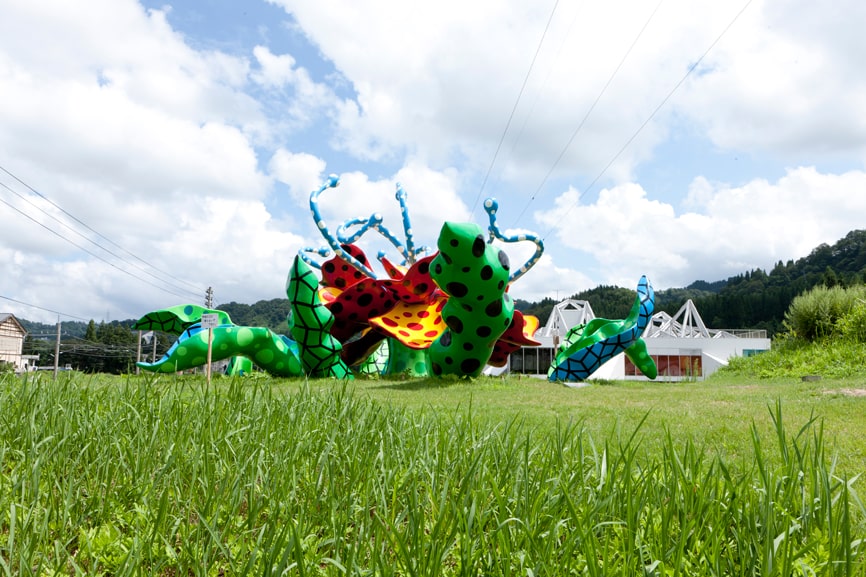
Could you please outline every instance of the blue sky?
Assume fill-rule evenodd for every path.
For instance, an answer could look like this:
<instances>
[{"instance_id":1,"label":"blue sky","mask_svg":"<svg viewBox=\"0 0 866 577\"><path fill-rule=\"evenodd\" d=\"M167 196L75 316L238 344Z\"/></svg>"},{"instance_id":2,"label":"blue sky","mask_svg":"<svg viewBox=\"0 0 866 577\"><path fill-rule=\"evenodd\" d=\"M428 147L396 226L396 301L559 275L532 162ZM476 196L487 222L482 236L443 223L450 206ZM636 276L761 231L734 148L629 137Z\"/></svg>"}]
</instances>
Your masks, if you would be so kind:
<instances>
[{"instance_id":1,"label":"blue sky","mask_svg":"<svg viewBox=\"0 0 866 577\"><path fill-rule=\"evenodd\" d=\"M95 0L86 12L58 0L0 0L0 216L1 310L34 320L55 320L57 310L72 318L123 319L182 302L202 302L205 287L213 285L216 303L284 297L285 276L298 249L325 244L308 211L308 194L333 172L342 185L321 195L322 214L331 226L378 212L394 233L402 231L394 185L399 181L407 191L416 242L433 245L443 220L472 221L487 227L480 201L492 195L500 201L498 224L512 233L531 232L542 235L547 249L541 262L510 288L516 298L563 297L603 283L631 287L645 273L657 288L685 286L804 256L819 243L831 243L863 225L866 212L866 77L862 70L866 46L859 24L866 20L866 6L852 0L821 6L805 1L756 0L727 3L697 0L587 2L580 0L409 3L387 0L360 3L332 0L173 1ZM506 246L515 264L530 258L531 243ZM367 236L362 245L373 256L384 245Z\"/></svg>"}]
</instances>

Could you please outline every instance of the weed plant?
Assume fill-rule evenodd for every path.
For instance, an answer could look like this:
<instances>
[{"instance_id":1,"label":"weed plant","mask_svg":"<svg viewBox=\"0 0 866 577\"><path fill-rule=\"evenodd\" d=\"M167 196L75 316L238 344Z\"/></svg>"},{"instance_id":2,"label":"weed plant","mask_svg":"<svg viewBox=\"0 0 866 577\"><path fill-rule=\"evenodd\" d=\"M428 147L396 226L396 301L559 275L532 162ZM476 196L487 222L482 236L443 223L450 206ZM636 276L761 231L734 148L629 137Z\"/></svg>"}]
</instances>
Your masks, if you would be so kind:
<instances>
[{"instance_id":1,"label":"weed plant","mask_svg":"<svg viewBox=\"0 0 866 577\"><path fill-rule=\"evenodd\" d=\"M772 349L749 358L737 357L731 358L727 367L720 370L721 375L739 375L762 378L771 378L788 377L798 378L809 375L815 375L831 378L846 378L864 375L863 364L866 357L866 343L846 338L823 338L813 342L788 336L774 339Z\"/></svg>"},{"instance_id":2,"label":"weed plant","mask_svg":"<svg viewBox=\"0 0 866 577\"><path fill-rule=\"evenodd\" d=\"M210 388L200 379L133 378L109 381L70 375L55 382L46 377L0 378L0 572L6 575L376 575L388 576L695 575L862 575L864 570L864 511L850 480L836 474L833 457L825 453L822 422L811 418L791 433L783 424L781 403L769 406L775 436L765 439L752 427L753 458L732 463L691 441L680 442L668 435L657 451L644 449L640 426L624 434L594 439L578 420L540 431L514 415L499 421L478 418L470 406L444 410L408 410L356 395L350 385L276 387L265 379L218 381Z\"/></svg>"},{"instance_id":3,"label":"weed plant","mask_svg":"<svg viewBox=\"0 0 866 577\"><path fill-rule=\"evenodd\" d=\"M866 285L856 285L851 287L832 286L834 287L818 286L796 297L785 314L784 324L788 332L794 337L808 341L814 341L840 335L840 323L851 325L841 333L849 332L853 337L866 337L864 318L866 299ZM854 317L846 319L850 314Z\"/></svg>"}]
</instances>

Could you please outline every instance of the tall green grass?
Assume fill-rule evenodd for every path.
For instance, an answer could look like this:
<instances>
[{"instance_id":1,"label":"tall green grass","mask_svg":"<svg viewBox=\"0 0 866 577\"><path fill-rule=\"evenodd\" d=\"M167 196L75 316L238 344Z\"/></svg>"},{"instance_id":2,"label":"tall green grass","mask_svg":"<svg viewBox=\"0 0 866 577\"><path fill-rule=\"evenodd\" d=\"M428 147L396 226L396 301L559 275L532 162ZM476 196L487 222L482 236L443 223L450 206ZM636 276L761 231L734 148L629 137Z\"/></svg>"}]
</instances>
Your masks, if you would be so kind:
<instances>
[{"instance_id":1,"label":"tall green grass","mask_svg":"<svg viewBox=\"0 0 866 577\"><path fill-rule=\"evenodd\" d=\"M785 314L784 324L791 336L808 341L813 341L836 336L845 336L862 343L866 341L866 285L857 285L850 287L833 286L835 287L818 286L796 297Z\"/></svg>"},{"instance_id":2,"label":"tall green grass","mask_svg":"<svg viewBox=\"0 0 866 577\"><path fill-rule=\"evenodd\" d=\"M269 380L230 380L208 388L201 380L142 378L111 382L65 375L56 382L46 378L0 379L0 573L7 575L522 575L855 575L864 572L864 509L849 480L836 474L833 456L825 454L822 424L813 418L791 433L783 424L781 403L769 406L776 436L762 439L754 427L749 461L728 462L691 442L676 442L670 434L659 450L645 450L640 429L595 439L576 421L540 431L513 415L500 421L479 418L470 405L442 411L400 409L354 394L350 384L324 389L300 384L279 395Z\"/></svg>"}]
</instances>

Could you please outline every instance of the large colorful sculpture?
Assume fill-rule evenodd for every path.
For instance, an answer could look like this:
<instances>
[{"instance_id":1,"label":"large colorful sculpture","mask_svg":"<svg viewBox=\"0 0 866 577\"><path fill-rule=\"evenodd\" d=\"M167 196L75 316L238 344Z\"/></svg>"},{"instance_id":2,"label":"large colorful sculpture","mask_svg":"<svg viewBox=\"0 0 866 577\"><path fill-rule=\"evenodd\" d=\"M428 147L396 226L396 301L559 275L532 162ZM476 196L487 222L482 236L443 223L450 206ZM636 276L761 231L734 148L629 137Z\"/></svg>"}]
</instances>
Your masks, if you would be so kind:
<instances>
[{"instance_id":1,"label":"large colorful sculpture","mask_svg":"<svg viewBox=\"0 0 866 577\"><path fill-rule=\"evenodd\" d=\"M230 359L237 371L248 371L251 362L268 372L281 377L305 376L350 379L356 374L372 372L387 375L476 377L488 366L506 366L510 353L523 346L540 346L533 338L539 319L516 312L507 289L538 262L543 252L543 242L535 235L503 236L496 223L498 201L489 198L484 205L489 221L487 236L477 224L445 222L432 255L428 246L415 247L405 192L398 183L396 197L400 205L405 242L401 242L384 224L380 215L346 221L332 232L319 211L318 196L340 184L334 175L310 196L310 213L329 247L303 249L294 260L285 288L293 310L288 319L290 338L261 327L236 327L225 313L187 304L149 313L134 328L160 330L178 335L177 343L156 363L138 363L145 370L171 373L205 364L209 334L201 328L201 314L215 312L220 313L220 323L212 332L212 360ZM644 277L638 287L639 297L630 317L621 321L598 320L568 335L549 374L550 380L583 380L613 355L624 350L646 374L656 375L639 337L652 313L653 291ZM394 263L381 251L377 257L387 276L380 279L356 242L367 232L377 232L394 246L401 257ZM535 252L527 262L514 269L504 251L492 243L497 240L504 244L527 241L535 243ZM319 264L311 255L329 259Z\"/></svg>"},{"instance_id":2,"label":"large colorful sculpture","mask_svg":"<svg viewBox=\"0 0 866 577\"><path fill-rule=\"evenodd\" d=\"M623 351L643 374L654 379L657 375L657 369L653 360L647 353L645 342L640 338L650 321L654 310L654 291L645 276L640 279L637 289L637 297L628 317L622 320L612 320L597 318L584 325L579 325L570 329L558 351L548 373L549 380L570 382L585 380L603 364Z\"/></svg>"}]
</instances>

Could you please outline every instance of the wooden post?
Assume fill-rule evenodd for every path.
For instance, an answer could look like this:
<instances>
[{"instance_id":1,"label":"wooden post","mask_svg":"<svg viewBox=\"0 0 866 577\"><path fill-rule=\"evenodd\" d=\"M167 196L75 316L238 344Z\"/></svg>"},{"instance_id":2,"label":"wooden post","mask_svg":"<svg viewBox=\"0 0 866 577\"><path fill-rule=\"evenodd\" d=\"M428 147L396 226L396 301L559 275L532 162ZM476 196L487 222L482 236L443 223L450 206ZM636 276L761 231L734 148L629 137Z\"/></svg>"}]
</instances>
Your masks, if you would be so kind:
<instances>
[{"instance_id":1,"label":"wooden post","mask_svg":"<svg viewBox=\"0 0 866 577\"><path fill-rule=\"evenodd\" d=\"M209 387L211 383L212 367L212 352L213 332L213 328L208 328L208 337L207 360L207 384Z\"/></svg>"},{"instance_id":2,"label":"wooden post","mask_svg":"<svg viewBox=\"0 0 866 577\"><path fill-rule=\"evenodd\" d=\"M61 336L61 325L60 318L58 315L56 338L55 350L54 375L54 380L56 380L58 376L59 368L60 346Z\"/></svg>"},{"instance_id":3,"label":"wooden post","mask_svg":"<svg viewBox=\"0 0 866 577\"><path fill-rule=\"evenodd\" d=\"M211 383L212 366L211 368L212 357L213 328L217 327L219 323L219 315L215 313L204 313L201 317L201 327L208 330L207 364L206 369L207 383L208 387Z\"/></svg>"},{"instance_id":4,"label":"wooden post","mask_svg":"<svg viewBox=\"0 0 866 577\"><path fill-rule=\"evenodd\" d=\"M141 361L141 346L142 332L140 329L138 332L137 354L136 359L136 364L135 373L136 375L140 374L140 368L137 363Z\"/></svg>"}]
</instances>

